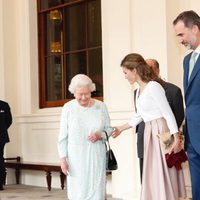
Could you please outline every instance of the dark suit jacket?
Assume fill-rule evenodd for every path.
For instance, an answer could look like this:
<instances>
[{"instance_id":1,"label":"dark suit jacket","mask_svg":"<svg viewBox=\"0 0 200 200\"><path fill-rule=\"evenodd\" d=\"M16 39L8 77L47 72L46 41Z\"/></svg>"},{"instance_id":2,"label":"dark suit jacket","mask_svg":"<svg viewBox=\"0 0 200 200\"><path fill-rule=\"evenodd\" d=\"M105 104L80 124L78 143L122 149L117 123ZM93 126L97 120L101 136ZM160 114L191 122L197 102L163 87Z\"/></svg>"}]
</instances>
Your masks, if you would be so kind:
<instances>
[{"instance_id":1,"label":"dark suit jacket","mask_svg":"<svg viewBox=\"0 0 200 200\"><path fill-rule=\"evenodd\" d=\"M188 83L189 62L191 55L191 53L184 58L184 64L183 62L184 68L184 92L186 109L185 113L186 117L185 121L186 123L185 135L186 143L185 141L186 147L186 151L187 149L187 142L189 137L191 142L191 143L195 150L200 154L200 91L200 55L198 58L193 69L193 70Z\"/></svg>"},{"instance_id":2,"label":"dark suit jacket","mask_svg":"<svg viewBox=\"0 0 200 200\"><path fill-rule=\"evenodd\" d=\"M10 109L9 104L5 102L0 100L0 142L4 144L8 142L9 142L9 138L7 129L9 128L12 123L12 117Z\"/></svg>"},{"instance_id":3,"label":"dark suit jacket","mask_svg":"<svg viewBox=\"0 0 200 200\"><path fill-rule=\"evenodd\" d=\"M178 127L180 127L183 121L184 117L183 96L182 98L182 96L181 89L172 83L164 82L164 87L167 99L172 110L174 114ZM144 126L145 126L144 122L142 122L136 127L136 131L138 135L137 140L137 146L138 156L139 158L143 158L144 140ZM134 92L134 96L136 96L136 92ZM137 100L134 97L135 101Z\"/></svg>"}]
</instances>

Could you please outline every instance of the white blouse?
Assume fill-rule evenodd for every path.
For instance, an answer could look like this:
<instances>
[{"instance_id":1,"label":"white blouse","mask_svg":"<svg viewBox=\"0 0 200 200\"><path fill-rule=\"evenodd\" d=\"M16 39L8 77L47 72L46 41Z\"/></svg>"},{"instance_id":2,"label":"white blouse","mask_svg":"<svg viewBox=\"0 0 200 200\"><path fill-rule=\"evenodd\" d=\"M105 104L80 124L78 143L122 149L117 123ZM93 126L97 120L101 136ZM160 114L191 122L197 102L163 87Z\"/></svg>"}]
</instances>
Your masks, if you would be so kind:
<instances>
[{"instance_id":1,"label":"white blouse","mask_svg":"<svg viewBox=\"0 0 200 200\"><path fill-rule=\"evenodd\" d=\"M167 123L169 129L171 134L177 133L178 129L176 121L173 113L170 107L166 97L165 92L163 88L159 83L154 81L150 81L146 86L142 93L141 93L139 97L139 90L137 90L136 97L136 105L137 111L134 115L129 122L130 126L134 127L143 121L146 122L163 117L166 119Z\"/></svg>"}]
</instances>

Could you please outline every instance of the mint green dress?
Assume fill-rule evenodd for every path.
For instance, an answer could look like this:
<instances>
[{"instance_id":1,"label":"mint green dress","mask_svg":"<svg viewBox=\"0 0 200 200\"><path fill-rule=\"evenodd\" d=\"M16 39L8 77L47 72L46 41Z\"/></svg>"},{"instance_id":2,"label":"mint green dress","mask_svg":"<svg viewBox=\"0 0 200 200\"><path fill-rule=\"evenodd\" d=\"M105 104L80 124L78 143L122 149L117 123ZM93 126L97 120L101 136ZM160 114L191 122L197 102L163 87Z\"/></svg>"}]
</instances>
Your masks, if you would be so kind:
<instances>
[{"instance_id":1,"label":"mint green dress","mask_svg":"<svg viewBox=\"0 0 200 200\"><path fill-rule=\"evenodd\" d=\"M69 166L69 173L67 177L67 188L68 198L71 200L105 200L106 175L106 171L105 166L106 162L105 157L106 152L105 145L105 133L102 131L106 131L110 136L112 129L110 125L110 120L106 106L103 102L96 100L92 107L86 108L81 106L76 99L74 99L64 105L62 110L60 128L59 138L58 143L58 149L60 158L65 157L67 158ZM88 140L88 135L97 132L101 132L103 139L93 143Z\"/></svg>"}]
</instances>

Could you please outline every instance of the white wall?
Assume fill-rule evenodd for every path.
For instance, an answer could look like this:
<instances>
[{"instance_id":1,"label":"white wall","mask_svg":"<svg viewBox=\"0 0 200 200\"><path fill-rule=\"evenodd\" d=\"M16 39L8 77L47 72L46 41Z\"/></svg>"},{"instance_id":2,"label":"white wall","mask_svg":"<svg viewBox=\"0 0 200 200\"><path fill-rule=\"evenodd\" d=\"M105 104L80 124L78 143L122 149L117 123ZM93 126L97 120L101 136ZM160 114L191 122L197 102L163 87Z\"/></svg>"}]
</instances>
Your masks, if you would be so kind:
<instances>
[{"instance_id":1,"label":"white wall","mask_svg":"<svg viewBox=\"0 0 200 200\"><path fill-rule=\"evenodd\" d=\"M128 53L133 52L141 53L146 58L156 58L160 63L162 77L182 87L182 59L186 52L178 43L175 37L172 24L173 19L184 9L193 9L200 12L199 0L189 0L166 1L154 0L150 2L145 0L102 0L102 21L103 53L104 97L109 110L113 126L126 122L130 117L134 111L133 100L133 89L125 79L120 66L121 59ZM38 94L38 67L37 34L37 20L36 1L18 0L19 1L7 0L0 0L0 42L2 47L0 50L0 98L6 99L10 103L15 121L9 131L11 140L6 149L7 156L11 156L20 155L25 161L48 162L59 162L56 143L58 135L60 115L61 108L57 108L39 109ZM138 200L140 193L139 165L136 150L136 136L133 130L129 130L116 139L111 140L112 147L117 157L119 169L113 173L112 178L109 182L108 192L114 196L126 200ZM23 171L22 183L34 185L46 185L45 176L41 176L42 172L27 172ZM60 187L59 176L55 174L53 178L52 186L56 187Z\"/></svg>"},{"instance_id":2,"label":"white wall","mask_svg":"<svg viewBox=\"0 0 200 200\"><path fill-rule=\"evenodd\" d=\"M167 43L166 38L166 10L165 1L154 0L150 2L143 0L140 1L134 0L132 4L132 21L131 25L132 29L132 50L141 54L146 58L153 58L157 59L160 65L161 76L167 80L167 73L168 69L166 64L167 60L166 56L167 52L166 43Z\"/></svg>"},{"instance_id":3,"label":"white wall","mask_svg":"<svg viewBox=\"0 0 200 200\"><path fill-rule=\"evenodd\" d=\"M112 121L112 125L115 126L126 122L133 112L133 104L131 92L131 88L128 82L124 80L124 76L121 69L120 64L122 59L127 53L131 51L131 44L130 42L132 37L130 24L131 18L131 0L115 1L102 0L102 22L103 44L103 62L104 92L104 98L109 110ZM112 147L117 157L119 168L117 171L113 172L112 179L112 196L125 199L133 199L133 197L138 198L139 186L140 188L139 179L138 161L136 158L136 137L132 130L128 131L119 138L112 140Z\"/></svg>"},{"instance_id":4,"label":"white wall","mask_svg":"<svg viewBox=\"0 0 200 200\"><path fill-rule=\"evenodd\" d=\"M1 46L0 51L0 96L3 100L4 98L4 81L5 83L4 78L4 53L3 55L4 51L3 53L4 46L3 41L3 13L2 0L0 0L0 42Z\"/></svg>"}]
</instances>

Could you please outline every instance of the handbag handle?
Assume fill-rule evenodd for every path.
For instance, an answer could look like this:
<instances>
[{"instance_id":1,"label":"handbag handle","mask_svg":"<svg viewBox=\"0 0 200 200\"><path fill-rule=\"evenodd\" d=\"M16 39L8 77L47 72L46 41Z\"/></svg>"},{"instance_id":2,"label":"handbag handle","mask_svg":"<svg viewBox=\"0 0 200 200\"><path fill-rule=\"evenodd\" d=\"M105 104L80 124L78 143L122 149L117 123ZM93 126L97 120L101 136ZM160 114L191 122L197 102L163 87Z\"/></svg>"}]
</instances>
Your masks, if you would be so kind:
<instances>
[{"instance_id":1,"label":"handbag handle","mask_svg":"<svg viewBox=\"0 0 200 200\"><path fill-rule=\"evenodd\" d=\"M108 135L106 131L102 131L104 132L106 136L106 140L108 145L108 149L110 150L110 146L109 139ZM107 146L105 142L105 144L107 150Z\"/></svg>"}]
</instances>

